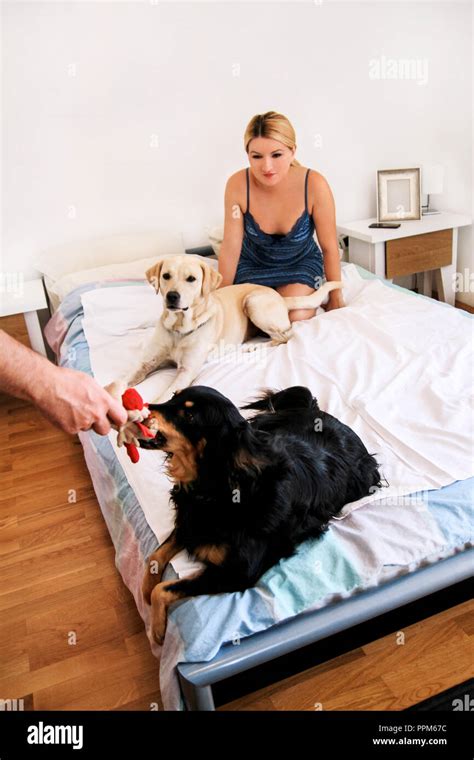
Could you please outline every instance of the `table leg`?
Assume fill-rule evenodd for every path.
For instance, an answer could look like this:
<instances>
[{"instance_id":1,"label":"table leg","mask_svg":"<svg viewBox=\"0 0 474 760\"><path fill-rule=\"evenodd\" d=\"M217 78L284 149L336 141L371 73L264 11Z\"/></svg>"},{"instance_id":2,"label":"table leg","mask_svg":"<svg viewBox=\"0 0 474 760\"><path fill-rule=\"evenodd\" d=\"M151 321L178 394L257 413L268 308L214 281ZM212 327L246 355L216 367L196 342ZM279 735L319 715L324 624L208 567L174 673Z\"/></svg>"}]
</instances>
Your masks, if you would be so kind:
<instances>
[{"instance_id":1,"label":"table leg","mask_svg":"<svg viewBox=\"0 0 474 760\"><path fill-rule=\"evenodd\" d=\"M422 294L431 298L432 296L432 290L433 270L428 271L424 271L421 275L422 281L422 286L421 290Z\"/></svg>"},{"instance_id":2,"label":"table leg","mask_svg":"<svg viewBox=\"0 0 474 760\"><path fill-rule=\"evenodd\" d=\"M43 338L37 312L36 311L24 312L25 323L27 327L31 348L35 351L45 356L47 356Z\"/></svg>"},{"instance_id":3,"label":"table leg","mask_svg":"<svg viewBox=\"0 0 474 760\"><path fill-rule=\"evenodd\" d=\"M455 282L456 274L457 254L458 228L453 228L452 233L452 263L435 271L435 278L438 295L439 300L448 303L453 306L455 305Z\"/></svg>"}]
</instances>

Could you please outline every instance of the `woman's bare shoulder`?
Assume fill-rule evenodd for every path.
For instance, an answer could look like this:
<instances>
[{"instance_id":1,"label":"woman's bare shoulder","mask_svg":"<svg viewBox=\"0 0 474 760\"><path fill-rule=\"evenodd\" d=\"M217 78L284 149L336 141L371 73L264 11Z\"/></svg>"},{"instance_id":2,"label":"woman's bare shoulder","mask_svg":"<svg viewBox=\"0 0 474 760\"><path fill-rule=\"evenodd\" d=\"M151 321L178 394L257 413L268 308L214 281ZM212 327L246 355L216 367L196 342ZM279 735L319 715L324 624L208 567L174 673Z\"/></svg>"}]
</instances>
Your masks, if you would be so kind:
<instances>
[{"instance_id":1,"label":"woman's bare shoulder","mask_svg":"<svg viewBox=\"0 0 474 760\"><path fill-rule=\"evenodd\" d=\"M319 196L327 194L330 189L329 184L325 176L319 172L311 169L309 173L308 180L308 184L310 192L315 196Z\"/></svg>"},{"instance_id":2,"label":"woman's bare shoulder","mask_svg":"<svg viewBox=\"0 0 474 760\"><path fill-rule=\"evenodd\" d=\"M226 196L231 195L234 203L237 202L242 212L245 212L246 202L246 169L241 169L234 173L227 179L226 188Z\"/></svg>"},{"instance_id":3,"label":"woman's bare shoulder","mask_svg":"<svg viewBox=\"0 0 474 760\"><path fill-rule=\"evenodd\" d=\"M323 174L313 169L309 169L309 175L308 180L315 186L320 186L323 184L327 182L327 181Z\"/></svg>"},{"instance_id":4,"label":"woman's bare shoulder","mask_svg":"<svg viewBox=\"0 0 474 760\"><path fill-rule=\"evenodd\" d=\"M308 203L312 215L314 210L327 200L327 198L333 195L328 182L324 175L317 171L311 169L308 178Z\"/></svg>"},{"instance_id":5,"label":"woman's bare shoulder","mask_svg":"<svg viewBox=\"0 0 474 760\"><path fill-rule=\"evenodd\" d=\"M244 185L246 181L246 168L239 170L232 174L227 180L226 187L234 188L238 188Z\"/></svg>"}]
</instances>

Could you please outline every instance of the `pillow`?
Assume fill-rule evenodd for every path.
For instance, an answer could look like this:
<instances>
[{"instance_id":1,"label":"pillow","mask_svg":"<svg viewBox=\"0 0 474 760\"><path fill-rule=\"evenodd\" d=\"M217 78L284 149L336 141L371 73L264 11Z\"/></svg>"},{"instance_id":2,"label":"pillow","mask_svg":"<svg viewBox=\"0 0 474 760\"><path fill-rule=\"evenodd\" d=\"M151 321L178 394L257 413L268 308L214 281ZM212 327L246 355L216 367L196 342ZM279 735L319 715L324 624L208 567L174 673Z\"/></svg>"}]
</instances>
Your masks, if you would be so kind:
<instances>
[{"instance_id":1,"label":"pillow","mask_svg":"<svg viewBox=\"0 0 474 760\"><path fill-rule=\"evenodd\" d=\"M218 226L211 229L208 234L208 238L216 256L219 256L221 244L223 239L223 228Z\"/></svg>"},{"instance_id":2,"label":"pillow","mask_svg":"<svg viewBox=\"0 0 474 760\"><path fill-rule=\"evenodd\" d=\"M56 281L51 281L46 275L44 279L53 311L56 311L61 302L69 292L81 285L90 282L109 280L134 279L145 279L145 272L160 259L172 255L182 255L182 251L176 254L166 254L156 255L149 258L117 264L110 264L105 266L74 272L63 277ZM194 257L200 259L217 269L217 262L201 256Z\"/></svg>"},{"instance_id":3,"label":"pillow","mask_svg":"<svg viewBox=\"0 0 474 760\"><path fill-rule=\"evenodd\" d=\"M97 238L92 238L77 242L64 244L50 248L39 254L34 264L37 269L51 280L55 281L68 274L101 266L135 261L153 257L157 259L161 256L184 252L181 236L170 232L157 231L146 233L120 234Z\"/></svg>"},{"instance_id":4,"label":"pillow","mask_svg":"<svg viewBox=\"0 0 474 760\"><path fill-rule=\"evenodd\" d=\"M161 257L155 256L149 258L121 263L117 263L69 273L55 281L45 275L45 284L51 299L51 303L55 311L60 303L70 291L81 285L90 282L114 279L126 279L145 278L145 271L155 263Z\"/></svg>"}]
</instances>

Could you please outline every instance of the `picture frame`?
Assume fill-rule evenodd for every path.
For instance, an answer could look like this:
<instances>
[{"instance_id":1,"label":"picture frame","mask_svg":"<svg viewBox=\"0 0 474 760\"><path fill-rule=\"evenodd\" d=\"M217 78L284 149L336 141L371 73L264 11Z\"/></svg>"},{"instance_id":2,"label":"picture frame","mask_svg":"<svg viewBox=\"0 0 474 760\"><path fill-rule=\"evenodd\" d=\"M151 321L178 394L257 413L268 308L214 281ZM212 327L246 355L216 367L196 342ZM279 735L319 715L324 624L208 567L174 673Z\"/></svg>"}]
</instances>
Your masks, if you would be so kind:
<instances>
[{"instance_id":1,"label":"picture frame","mask_svg":"<svg viewBox=\"0 0 474 760\"><path fill-rule=\"evenodd\" d=\"M421 172L420 167L409 168L377 170L376 175L377 193L377 222L415 220L422 219L421 194Z\"/></svg>"}]
</instances>

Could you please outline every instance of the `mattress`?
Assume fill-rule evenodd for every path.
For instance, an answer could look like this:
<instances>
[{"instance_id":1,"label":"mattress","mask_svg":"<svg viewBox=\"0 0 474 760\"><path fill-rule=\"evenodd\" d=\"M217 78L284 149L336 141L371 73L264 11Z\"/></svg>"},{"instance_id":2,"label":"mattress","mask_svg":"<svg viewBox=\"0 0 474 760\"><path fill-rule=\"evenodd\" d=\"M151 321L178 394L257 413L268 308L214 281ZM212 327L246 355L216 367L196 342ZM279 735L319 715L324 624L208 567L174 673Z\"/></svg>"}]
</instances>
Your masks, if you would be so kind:
<instances>
[{"instance_id":1,"label":"mattress","mask_svg":"<svg viewBox=\"0 0 474 760\"><path fill-rule=\"evenodd\" d=\"M472 316L384 282L351 263L343 267L345 307L295 325L295 335L287 345L269 349L261 338L251 354L234 349L211 356L194 383L214 386L239 404L255 396L261 387L309 386L323 408L352 427L376 456L388 486L383 491L347 506L321 539L303 543L296 554L268 571L254 588L242 592L197 597L176 603L171 609L163 649L156 646L150 637L149 610L140 596L146 557L172 532L173 514L161 453L142 450L139 465L131 465L124 451L115 446L115 431L103 438L92 431L79 434L97 497L115 547L117 567L133 596L146 627L154 654L160 658L160 680L164 709L182 709L184 705L176 674L176 663L210 661L224 644L234 643L304 612L327 606L472 546L474 479L472 449ZM46 335L61 364L92 373L102 385L112 380L149 337L163 304L145 281L126 280L88 283L68 295L46 328ZM151 401L172 381L173 368L158 371L137 387L145 400ZM182 551L167 568L165 579L189 574L198 566Z\"/></svg>"}]
</instances>

